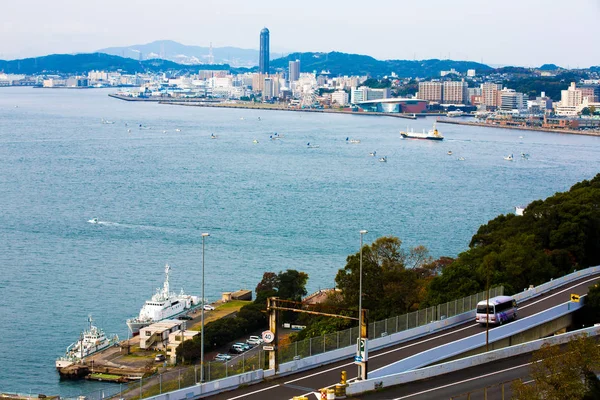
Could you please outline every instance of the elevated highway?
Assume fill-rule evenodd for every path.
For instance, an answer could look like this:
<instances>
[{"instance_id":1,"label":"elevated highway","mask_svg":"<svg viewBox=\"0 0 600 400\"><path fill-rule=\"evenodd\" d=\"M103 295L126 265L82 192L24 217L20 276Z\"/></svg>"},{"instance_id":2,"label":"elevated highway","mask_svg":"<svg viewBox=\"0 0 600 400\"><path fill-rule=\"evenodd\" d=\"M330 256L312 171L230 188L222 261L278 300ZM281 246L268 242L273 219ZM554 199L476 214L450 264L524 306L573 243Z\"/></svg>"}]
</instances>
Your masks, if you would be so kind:
<instances>
[{"instance_id":1,"label":"elevated highway","mask_svg":"<svg viewBox=\"0 0 600 400\"><path fill-rule=\"evenodd\" d=\"M268 381L211 396L216 399L290 399L295 396L305 395L317 391L321 388L331 386L339 382L341 371L346 370L349 378L355 379L357 369L350 357L346 360L279 378L273 378ZM480 333L486 329L471 320L467 322L411 340L380 350L370 352L369 363L369 371L376 371L399 361L442 345L451 343ZM589 287L597 283L600 279L600 274L594 274L572 281L529 300L522 302L519 306L519 319L530 316L559 305L569 300L571 292L581 295L586 294Z\"/></svg>"}]
</instances>

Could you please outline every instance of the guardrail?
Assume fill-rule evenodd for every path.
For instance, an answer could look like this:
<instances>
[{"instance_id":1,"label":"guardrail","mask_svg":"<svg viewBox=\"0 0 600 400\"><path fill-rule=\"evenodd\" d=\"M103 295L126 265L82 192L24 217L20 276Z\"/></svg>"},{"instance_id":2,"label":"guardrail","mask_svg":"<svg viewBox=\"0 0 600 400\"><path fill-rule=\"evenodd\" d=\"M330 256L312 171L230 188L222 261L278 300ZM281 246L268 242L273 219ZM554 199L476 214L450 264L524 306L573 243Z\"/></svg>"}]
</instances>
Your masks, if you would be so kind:
<instances>
[{"instance_id":1,"label":"guardrail","mask_svg":"<svg viewBox=\"0 0 600 400\"><path fill-rule=\"evenodd\" d=\"M465 338L433 348L429 350L404 359L370 372L368 376L375 378L417 369L464 353L485 346L486 342L486 332L482 332ZM567 302L533 315L499 326L489 331L489 344L529 330L546 322L551 321L573 312L583 307L583 302L577 303ZM583 300L584 296L580 297Z\"/></svg>"},{"instance_id":2,"label":"guardrail","mask_svg":"<svg viewBox=\"0 0 600 400\"><path fill-rule=\"evenodd\" d=\"M420 369L376 378L372 378L362 381L351 382L345 392L349 395L353 395L382 388L434 377L467 368L484 364L495 361L538 350L542 345L547 344L553 345L566 343L571 340L576 336L584 334L591 336L595 336L600 335L600 327L595 326L581 330L567 333L514 346L464 358L457 360Z\"/></svg>"},{"instance_id":3,"label":"guardrail","mask_svg":"<svg viewBox=\"0 0 600 400\"><path fill-rule=\"evenodd\" d=\"M477 302L485 298L485 292L427 309L396 317L370 324L370 333L369 350L375 350L387 347L465 322L475 318L474 306ZM358 328L352 328L347 337L348 345L343 346L344 342L340 332L324 336L321 340L313 338L308 347L309 356L302 356L302 352L298 351L292 356L293 360L279 364L278 375L284 375L349 358L356 352L355 344L358 333ZM257 369L257 370L197 385L148 398L158 400L164 400L184 398L190 393L196 393L191 396L199 397L237 388L239 385L257 383L268 377L275 376L275 370L267 370ZM548 282L537 287L520 293L514 296L519 302L542 294L572 280L600 272L600 266L578 271L561 278ZM334 336L336 343L343 344L338 348L328 350L328 341L332 342ZM428 323L429 316L435 316L443 319ZM386 328L398 326L399 331L393 332L393 328L388 333ZM498 288L499 292L491 295L499 295L503 289ZM176 393L180 394L174 397L168 397ZM402 326L409 328L400 330ZM300 347L296 344L292 344L296 348Z\"/></svg>"}]
</instances>

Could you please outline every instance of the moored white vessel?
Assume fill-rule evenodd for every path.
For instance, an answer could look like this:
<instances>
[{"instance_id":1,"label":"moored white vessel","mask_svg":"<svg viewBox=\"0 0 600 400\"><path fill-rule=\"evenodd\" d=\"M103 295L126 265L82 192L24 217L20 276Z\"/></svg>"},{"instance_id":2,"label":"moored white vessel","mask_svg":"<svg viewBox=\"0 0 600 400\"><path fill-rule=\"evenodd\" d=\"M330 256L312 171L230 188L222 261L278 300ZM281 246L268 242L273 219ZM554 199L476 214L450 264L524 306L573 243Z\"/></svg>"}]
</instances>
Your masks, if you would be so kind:
<instances>
[{"instance_id":1,"label":"moored white vessel","mask_svg":"<svg viewBox=\"0 0 600 400\"><path fill-rule=\"evenodd\" d=\"M57 359L55 364L57 369L65 368L84 359L84 358L110 346L118 343L118 336L114 335L109 338L106 335L103 330L94 325L92 317L88 315L89 328L81 333L79 340L68 346L65 355Z\"/></svg>"},{"instance_id":2,"label":"moored white vessel","mask_svg":"<svg viewBox=\"0 0 600 400\"><path fill-rule=\"evenodd\" d=\"M165 270L165 281L162 289L158 288L150 300L147 300L140 311L138 317L127 320L127 324L133 335L137 334L141 328L162 320L171 318L199 305L201 301L199 297L185 294L182 289L179 294L170 291L169 278L170 266L166 263Z\"/></svg>"}]
</instances>

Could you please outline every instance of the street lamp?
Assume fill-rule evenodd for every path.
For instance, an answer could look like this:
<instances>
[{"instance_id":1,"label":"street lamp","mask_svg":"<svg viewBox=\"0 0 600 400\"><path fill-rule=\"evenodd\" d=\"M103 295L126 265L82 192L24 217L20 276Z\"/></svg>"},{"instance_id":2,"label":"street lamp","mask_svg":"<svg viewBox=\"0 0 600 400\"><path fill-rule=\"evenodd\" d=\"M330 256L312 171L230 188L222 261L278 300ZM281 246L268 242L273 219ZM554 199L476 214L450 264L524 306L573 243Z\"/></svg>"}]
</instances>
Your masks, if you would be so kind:
<instances>
[{"instance_id":1,"label":"street lamp","mask_svg":"<svg viewBox=\"0 0 600 400\"><path fill-rule=\"evenodd\" d=\"M362 327L363 323L362 318L362 261L363 239L363 235L369 232L366 230L360 230L360 248L359 271L359 338L363 337L362 336ZM361 370L362 365L358 365L358 370L359 368L358 375L359 379L362 375Z\"/></svg>"},{"instance_id":2,"label":"street lamp","mask_svg":"<svg viewBox=\"0 0 600 400\"><path fill-rule=\"evenodd\" d=\"M208 233L201 233L202 241L202 287L201 296L202 300L201 319L201 373L200 382L204 384L204 320L205 290L204 268L205 262L205 238L211 235Z\"/></svg>"}]
</instances>

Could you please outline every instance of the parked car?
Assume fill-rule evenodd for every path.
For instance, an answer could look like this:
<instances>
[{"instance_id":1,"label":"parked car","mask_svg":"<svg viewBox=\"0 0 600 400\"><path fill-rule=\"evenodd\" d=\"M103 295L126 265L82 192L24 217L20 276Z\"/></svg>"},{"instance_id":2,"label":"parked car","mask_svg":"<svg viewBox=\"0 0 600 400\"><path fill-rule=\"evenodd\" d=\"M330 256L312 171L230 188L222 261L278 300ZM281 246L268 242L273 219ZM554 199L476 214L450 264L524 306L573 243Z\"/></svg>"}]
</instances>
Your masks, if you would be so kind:
<instances>
[{"instance_id":1,"label":"parked car","mask_svg":"<svg viewBox=\"0 0 600 400\"><path fill-rule=\"evenodd\" d=\"M240 354L246 351L244 347L237 344L235 344L229 349L229 353L234 354Z\"/></svg>"},{"instance_id":2,"label":"parked car","mask_svg":"<svg viewBox=\"0 0 600 400\"><path fill-rule=\"evenodd\" d=\"M215 356L215 361L223 361L223 362L231 360L232 356L228 354L227 354L220 353Z\"/></svg>"},{"instance_id":3,"label":"parked car","mask_svg":"<svg viewBox=\"0 0 600 400\"><path fill-rule=\"evenodd\" d=\"M181 315L177 317L179 320L192 320L193 318L187 315Z\"/></svg>"},{"instance_id":4,"label":"parked car","mask_svg":"<svg viewBox=\"0 0 600 400\"><path fill-rule=\"evenodd\" d=\"M235 343L234 346L237 345L238 345L245 351L249 350L251 347L250 345L246 343L238 342L239 343Z\"/></svg>"},{"instance_id":5,"label":"parked car","mask_svg":"<svg viewBox=\"0 0 600 400\"><path fill-rule=\"evenodd\" d=\"M165 355L163 354L157 354L155 357L155 362L161 362L165 361Z\"/></svg>"},{"instance_id":6,"label":"parked car","mask_svg":"<svg viewBox=\"0 0 600 400\"><path fill-rule=\"evenodd\" d=\"M258 336L250 336L246 341L247 344L252 345L259 345L263 343L263 339Z\"/></svg>"},{"instance_id":7,"label":"parked car","mask_svg":"<svg viewBox=\"0 0 600 400\"><path fill-rule=\"evenodd\" d=\"M206 304L203 306L204 310L210 311L215 310L215 307L209 304Z\"/></svg>"}]
</instances>

